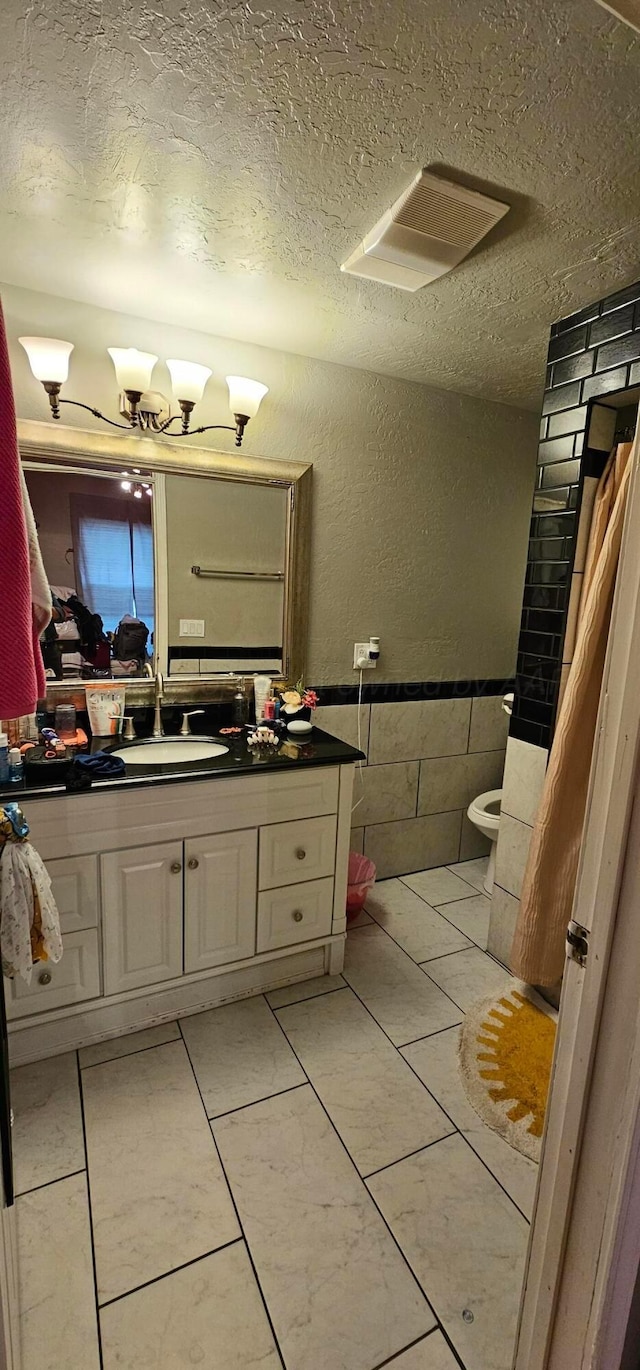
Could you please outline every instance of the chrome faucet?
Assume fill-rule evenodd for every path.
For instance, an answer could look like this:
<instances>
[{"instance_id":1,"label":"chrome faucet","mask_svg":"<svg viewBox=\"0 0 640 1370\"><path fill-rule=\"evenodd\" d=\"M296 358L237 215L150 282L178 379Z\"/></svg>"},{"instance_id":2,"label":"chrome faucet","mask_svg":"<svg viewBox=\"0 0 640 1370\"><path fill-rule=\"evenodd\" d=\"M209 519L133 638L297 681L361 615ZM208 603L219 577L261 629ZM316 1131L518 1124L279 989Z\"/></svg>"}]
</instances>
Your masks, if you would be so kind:
<instances>
[{"instance_id":1,"label":"chrome faucet","mask_svg":"<svg viewBox=\"0 0 640 1370\"><path fill-rule=\"evenodd\" d=\"M164 686L164 682L162 674L158 668L155 677L155 708L153 734L153 738L160 738L164 736L161 710Z\"/></svg>"}]
</instances>

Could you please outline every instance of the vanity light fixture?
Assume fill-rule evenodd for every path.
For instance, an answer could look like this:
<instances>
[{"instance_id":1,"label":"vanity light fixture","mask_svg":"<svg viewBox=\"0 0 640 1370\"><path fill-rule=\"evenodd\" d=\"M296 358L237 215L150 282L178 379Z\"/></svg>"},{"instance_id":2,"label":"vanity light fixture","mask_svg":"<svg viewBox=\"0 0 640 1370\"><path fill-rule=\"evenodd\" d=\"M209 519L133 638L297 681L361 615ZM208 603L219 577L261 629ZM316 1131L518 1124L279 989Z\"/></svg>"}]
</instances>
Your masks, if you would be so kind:
<instances>
[{"instance_id":1,"label":"vanity light fixture","mask_svg":"<svg viewBox=\"0 0 640 1370\"><path fill-rule=\"evenodd\" d=\"M150 390L152 374L158 359L156 355L133 348L108 348L121 392L121 412L129 421L124 424L112 420L90 405L61 397L61 388L68 377L70 355L75 345L59 339L32 337L20 337L34 375L43 385L48 396L53 419L60 419L60 404L68 404L85 409L95 417L122 430L138 429L155 436L168 431L175 420L182 418L181 432L171 433L172 438L199 434L215 429L235 432L235 445L241 446L246 424L256 413L268 387L256 381L236 376L227 377L230 409L234 419L234 425L209 424L190 430L190 420L195 404L201 399L212 370L198 363L177 359L167 360L173 389L182 413L161 420L170 407L163 396Z\"/></svg>"}]
</instances>

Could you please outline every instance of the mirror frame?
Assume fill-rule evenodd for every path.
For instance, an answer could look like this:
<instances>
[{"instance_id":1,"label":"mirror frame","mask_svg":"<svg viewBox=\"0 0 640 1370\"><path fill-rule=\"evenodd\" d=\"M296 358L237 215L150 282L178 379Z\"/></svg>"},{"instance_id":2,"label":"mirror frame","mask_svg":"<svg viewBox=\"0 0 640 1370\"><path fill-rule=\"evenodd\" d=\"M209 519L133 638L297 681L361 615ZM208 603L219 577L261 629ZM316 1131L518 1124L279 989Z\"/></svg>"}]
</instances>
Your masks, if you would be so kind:
<instances>
[{"instance_id":1,"label":"mirror frame","mask_svg":"<svg viewBox=\"0 0 640 1370\"><path fill-rule=\"evenodd\" d=\"M238 452L229 453L133 435L120 437L29 420L17 420L18 443L22 461L57 467L120 474L123 468L140 467L157 478L169 473L211 477L242 483L277 485L289 490L285 568L283 642L283 679L294 681L304 676L307 646L310 560L312 464L267 459ZM154 551L156 571L156 606L158 638L153 670L164 673L167 699L196 700L219 698L233 688L229 677L169 676L167 672L167 589L166 512L163 481L156 481L157 508L154 501ZM79 682L48 682L48 694L59 701L62 691L66 699L84 688ZM127 681L128 693L144 702L153 685L137 677Z\"/></svg>"}]
</instances>

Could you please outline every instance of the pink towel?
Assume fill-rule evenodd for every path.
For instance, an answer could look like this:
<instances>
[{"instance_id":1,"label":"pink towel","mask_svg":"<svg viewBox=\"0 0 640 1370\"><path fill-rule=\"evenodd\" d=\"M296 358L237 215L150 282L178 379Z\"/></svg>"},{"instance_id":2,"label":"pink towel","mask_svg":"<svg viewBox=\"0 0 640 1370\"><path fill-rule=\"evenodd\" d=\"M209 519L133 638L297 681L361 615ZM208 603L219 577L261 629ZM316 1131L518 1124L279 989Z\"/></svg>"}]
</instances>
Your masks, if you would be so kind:
<instances>
[{"instance_id":1,"label":"pink towel","mask_svg":"<svg viewBox=\"0 0 640 1370\"><path fill-rule=\"evenodd\" d=\"M17 440L15 409L4 321L0 303L0 719L10 719L34 712L38 701L47 691L39 637L51 617L51 603L21 469ZM27 505L30 517L29 529L27 525Z\"/></svg>"}]
</instances>

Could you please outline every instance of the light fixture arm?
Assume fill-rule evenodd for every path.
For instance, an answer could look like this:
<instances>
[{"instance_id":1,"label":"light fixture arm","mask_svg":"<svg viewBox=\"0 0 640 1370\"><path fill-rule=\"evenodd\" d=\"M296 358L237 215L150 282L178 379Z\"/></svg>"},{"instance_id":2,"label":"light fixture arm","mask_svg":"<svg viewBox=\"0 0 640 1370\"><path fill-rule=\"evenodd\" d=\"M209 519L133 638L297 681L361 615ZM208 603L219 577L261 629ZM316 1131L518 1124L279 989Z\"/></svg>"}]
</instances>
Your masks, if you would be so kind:
<instances>
[{"instance_id":1,"label":"light fixture arm","mask_svg":"<svg viewBox=\"0 0 640 1370\"><path fill-rule=\"evenodd\" d=\"M59 405L65 404L84 409L93 416L121 430L127 431L131 431L131 428L137 426L137 420L129 424L122 424L112 420L106 416L100 411L84 403L61 397L59 393L60 386L57 387L57 395L53 395L48 388L49 383L45 383L45 388L49 396L52 412L52 416L55 420L60 418L60 412Z\"/></svg>"}]
</instances>

